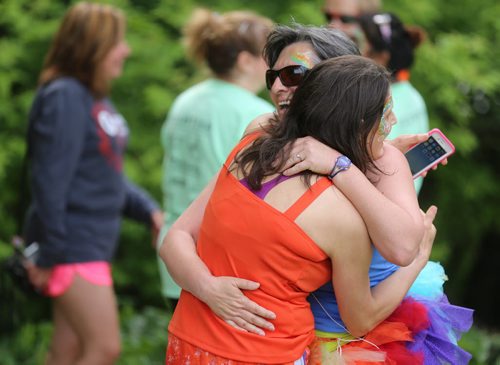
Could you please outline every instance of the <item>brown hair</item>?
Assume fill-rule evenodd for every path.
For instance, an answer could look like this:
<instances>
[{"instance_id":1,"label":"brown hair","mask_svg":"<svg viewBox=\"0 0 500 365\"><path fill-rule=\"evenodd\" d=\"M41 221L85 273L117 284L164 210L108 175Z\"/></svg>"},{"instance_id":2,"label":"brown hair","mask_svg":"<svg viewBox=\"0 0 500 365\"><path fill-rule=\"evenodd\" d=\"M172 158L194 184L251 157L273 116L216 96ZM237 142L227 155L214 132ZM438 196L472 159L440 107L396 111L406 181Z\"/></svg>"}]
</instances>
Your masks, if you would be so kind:
<instances>
[{"instance_id":1,"label":"brown hair","mask_svg":"<svg viewBox=\"0 0 500 365\"><path fill-rule=\"evenodd\" d=\"M47 53L39 80L39 84L45 84L59 77L68 76L76 78L87 87L97 97L102 97L109 93L109 81L103 77L100 65L111 49L118 43L125 33L126 21L122 11L109 5L84 2L79 2L67 11Z\"/></svg>"},{"instance_id":2,"label":"brown hair","mask_svg":"<svg viewBox=\"0 0 500 365\"><path fill-rule=\"evenodd\" d=\"M275 119L266 128L267 134L260 137L250 146L239 154L235 160L252 189L259 189L263 178L281 171L286 161L285 153L287 145L299 138L309 136L349 157L356 166L363 172L379 170L373 163L367 141L373 141L375 128L379 125L384 105L390 86L389 74L384 67L367 58L353 55L346 55L323 61L311 69L293 95L289 108L282 121ZM306 170L303 174L307 184L312 173Z\"/></svg>"},{"instance_id":3,"label":"brown hair","mask_svg":"<svg viewBox=\"0 0 500 365\"><path fill-rule=\"evenodd\" d=\"M234 11L223 14L219 14L203 8L199 8L194 11L184 30L184 43L190 56L197 62L206 63L216 76L226 76L232 71L240 52L246 51L256 56L261 55L262 49L273 24L271 20L249 11Z\"/></svg>"}]
</instances>

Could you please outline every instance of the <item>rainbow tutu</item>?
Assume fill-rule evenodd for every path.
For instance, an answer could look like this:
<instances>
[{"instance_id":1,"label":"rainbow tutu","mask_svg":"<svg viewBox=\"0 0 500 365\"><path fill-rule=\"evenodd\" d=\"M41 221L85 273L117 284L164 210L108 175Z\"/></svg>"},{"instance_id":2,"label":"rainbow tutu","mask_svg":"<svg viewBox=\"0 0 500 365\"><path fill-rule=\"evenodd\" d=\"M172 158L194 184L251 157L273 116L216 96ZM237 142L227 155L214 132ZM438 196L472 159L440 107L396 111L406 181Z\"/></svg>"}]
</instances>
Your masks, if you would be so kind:
<instances>
[{"instance_id":1,"label":"rainbow tutu","mask_svg":"<svg viewBox=\"0 0 500 365\"><path fill-rule=\"evenodd\" d=\"M459 347L457 343L463 333L469 330L472 324L473 310L450 304L442 289L446 276L442 267L439 263L429 262L417 279L414 285L398 308L385 320L362 338L355 338L351 336L338 336L334 333L329 336L318 336L311 348L311 365L326 364L366 365L371 364L410 365L443 365L448 364L457 365L468 364L471 358L470 354Z\"/></svg>"}]
</instances>

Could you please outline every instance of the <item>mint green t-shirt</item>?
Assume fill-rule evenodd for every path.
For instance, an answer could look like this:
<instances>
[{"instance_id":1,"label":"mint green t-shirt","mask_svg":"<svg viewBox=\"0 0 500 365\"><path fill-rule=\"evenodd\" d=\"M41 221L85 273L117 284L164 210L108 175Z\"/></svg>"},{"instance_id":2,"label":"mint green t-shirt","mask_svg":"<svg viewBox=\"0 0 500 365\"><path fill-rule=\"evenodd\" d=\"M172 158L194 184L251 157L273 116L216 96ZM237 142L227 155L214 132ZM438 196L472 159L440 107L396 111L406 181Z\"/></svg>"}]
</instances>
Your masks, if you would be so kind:
<instances>
[{"instance_id":1,"label":"mint green t-shirt","mask_svg":"<svg viewBox=\"0 0 500 365\"><path fill-rule=\"evenodd\" d=\"M161 132L161 140L164 150L163 175L163 191L166 222L159 242L161 242L167 230L199 194L214 175L219 171L227 156L240 139L249 123L257 116L274 111L274 106L248 91L233 84L215 79L209 79L190 88L177 97L170 110ZM160 268L163 295L170 298L178 298L181 290L172 280L161 261Z\"/></svg>"},{"instance_id":2,"label":"mint green t-shirt","mask_svg":"<svg viewBox=\"0 0 500 365\"><path fill-rule=\"evenodd\" d=\"M427 111L424 100L418 91L407 81L404 81L391 84L392 95L394 103L394 113L397 119L397 123L393 126L390 134L387 138L392 139L401 135L408 134L414 134L427 133L429 129L429 124ZM418 194L421 188L423 182L423 178L419 177L414 182L417 193Z\"/></svg>"}]
</instances>

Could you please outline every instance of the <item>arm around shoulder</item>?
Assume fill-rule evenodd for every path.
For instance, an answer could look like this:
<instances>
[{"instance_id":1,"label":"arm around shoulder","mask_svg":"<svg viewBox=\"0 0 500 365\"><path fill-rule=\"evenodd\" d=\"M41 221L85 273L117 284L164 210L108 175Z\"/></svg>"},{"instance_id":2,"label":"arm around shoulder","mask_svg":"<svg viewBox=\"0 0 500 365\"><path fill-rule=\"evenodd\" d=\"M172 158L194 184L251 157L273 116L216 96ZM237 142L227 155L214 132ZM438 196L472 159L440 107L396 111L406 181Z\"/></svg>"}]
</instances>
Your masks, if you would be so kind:
<instances>
[{"instance_id":1,"label":"arm around shoulder","mask_svg":"<svg viewBox=\"0 0 500 365\"><path fill-rule=\"evenodd\" d=\"M406 266L412 262L418 251L418 246L423 235L423 224L411 175L408 165L402 153L392 146L386 146L384 156L376 161L377 166L384 172L370 177L374 183L370 182L362 172L354 166L336 176L334 182L341 191L346 194L361 215L368 229L372 241L384 258L393 263L402 266Z\"/></svg>"},{"instance_id":2,"label":"arm around shoulder","mask_svg":"<svg viewBox=\"0 0 500 365\"><path fill-rule=\"evenodd\" d=\"M198 197L179 218L172 226L159 250L160 256L166 265L169 272L177 283L185 290L191 293L210 307L215 314L231 325L241 330L255 333L264 336L263 328L274 330L273 324L265 320L276 318L273 313L248 299L241 290L254 290L260 287L258 283L240 278L230 277L214 277L209 269L198 255L196 248L196 243L206 207L216 184L216 176L209 184Z\"/></svg>"},{"instance_id":3,"label":"arm around shoulder","mask_svg":"<svg viewBox=\"0 0 500 365\"><path fill-rule=\"evenodd\" d=\"M176 283L183 288L202 300L204 296L204 291L207 287L207 283L212 277L210 271L198 255L196 249L196 243L206 207L216 182L215 176L200 194L176 221L169 230L162 244L159 249L159 254Z\"/></svg>"},{"instance_id":4,"label":"arm around shoulder","mask_svg":"<svg viewBox=\"0 0 500 365\"><path fill-rule=\"evenodd\" d=\"M401 268L374 288L370 288L369 269L372 256L372 250L368 233L360 215L352 209L343 211L343 214L338 223L343 231L342 235L336 237L331 249L328 253L332 261L332 279L341 317L349 332L354 336L363 336L391 314L402 301L408 290L427 260L430 252L428 241L426 247L414 262L407 267Z\"/></svg>"}]
</instances>

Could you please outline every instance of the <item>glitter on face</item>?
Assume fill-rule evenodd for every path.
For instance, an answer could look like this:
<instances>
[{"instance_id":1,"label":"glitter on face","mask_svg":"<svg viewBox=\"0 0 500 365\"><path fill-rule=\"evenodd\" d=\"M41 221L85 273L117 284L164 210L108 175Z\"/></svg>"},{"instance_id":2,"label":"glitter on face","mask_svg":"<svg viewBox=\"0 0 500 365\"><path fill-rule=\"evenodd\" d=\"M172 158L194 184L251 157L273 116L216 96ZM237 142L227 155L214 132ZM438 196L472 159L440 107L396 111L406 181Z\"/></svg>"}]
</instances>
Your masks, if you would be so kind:
<instances>
[{"instance_id":1,"label":"glitter on face","mask_svg":"<svg viewBox=\"0 0 500 365\"><path fill-rule=\"evenodd\" d=\"M291 61L295 63L306 67L310 69L316 64L320 61L319 60L317 56L312 52L306 52L302 53L297 53L291 56Z\"/></svg>"},{"instance_id":2,"label":"glitter on face","mask_svg":"<svg viewBox=\"0 0 500 365\"><path fill-rule=\"evenodd\" d=\"M386 137L390 134L392 128L393 122L392 118L389 119L390 114L391 116L393 105L393 100L391 95L387 99L383 109L383 111L380 123L378 133L379 131L379 135Z\"/></svg>"}]
</instances>

